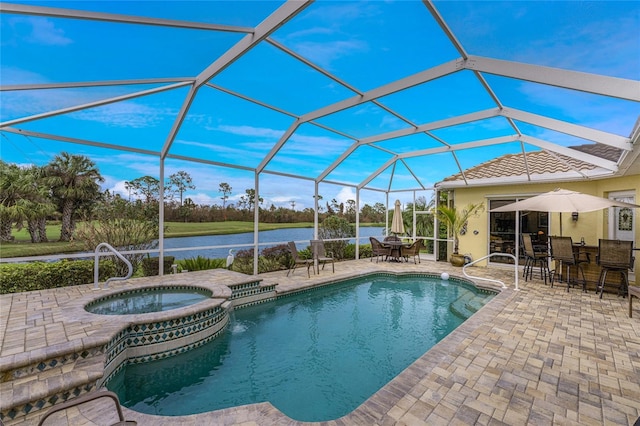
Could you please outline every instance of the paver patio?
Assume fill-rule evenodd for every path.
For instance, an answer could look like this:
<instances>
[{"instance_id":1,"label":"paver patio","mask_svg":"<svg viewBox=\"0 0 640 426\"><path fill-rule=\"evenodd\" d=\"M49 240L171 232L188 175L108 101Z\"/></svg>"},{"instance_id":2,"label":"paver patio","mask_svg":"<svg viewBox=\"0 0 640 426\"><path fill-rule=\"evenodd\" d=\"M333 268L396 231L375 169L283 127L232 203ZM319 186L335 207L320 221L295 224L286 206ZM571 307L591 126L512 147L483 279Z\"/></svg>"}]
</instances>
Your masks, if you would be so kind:
<instances>
[{"instance_id":1,"label":"paver patio","mask_svg":"<svg viewBox=\"0 0 640 426\"><path fill-rule=\"evenodd\" d=\"M520 291L514 291L513 268L469 268L470 273L504 281L508 288L349 415L323 424L330 425L417 425L520 424L631 425L640 417L640 304L636 304L633 319L627 316L627 300L607 292L601 300L592 292L584 293L577 287L567 293L565 286L547 287L541 280L519 281ZM3 373L26 358L35 359L63 346L94 339L101 334L114 332L105 321L71 321L62 308L92 292L92 284L76 287L0 296L0 367ZM337 263L335 275L327 269L308 279L302 270L287 278L285 271L259 275L266 282L277 282L279 293L370 272L383 271L447 273L460 276L461 270L446 263L429 261L399 264L360 260ZM177 418L146 415L125 409L125 418L139 421L139 425L197 425L263 425L304 424L290 419L267 402ZM99 402L53 416L45 423L81 425L106 424L116 416L108 402ZM24 392L26 380L8 380L4 374L0 400L6 401ZM188 282L192 280L206 281L211 273L204 271L161 278ZM34 424L46 409L15 420L5 420L5 424ZM34 376L38 382L52 381L64 370L60 367ZM143 278L112 284L112 288L128 288L160 278Z\"/></svg>"}]
</instances>

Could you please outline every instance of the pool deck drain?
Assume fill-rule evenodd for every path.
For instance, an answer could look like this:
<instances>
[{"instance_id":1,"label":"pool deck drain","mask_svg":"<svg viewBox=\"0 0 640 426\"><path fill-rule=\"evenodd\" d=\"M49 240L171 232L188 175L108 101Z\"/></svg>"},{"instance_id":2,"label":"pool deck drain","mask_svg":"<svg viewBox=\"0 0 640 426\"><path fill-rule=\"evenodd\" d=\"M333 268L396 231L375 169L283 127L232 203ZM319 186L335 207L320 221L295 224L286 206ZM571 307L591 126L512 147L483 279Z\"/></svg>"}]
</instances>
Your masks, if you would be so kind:
<instances>
[{"instance_id":1,"label":"pool deck drain","mask_svg":"<svg viewBox=\"0 0 640 426\"><path fill-rule=\"evenodd\" d=\"M518 424L631 425L640 417L640 305L634 308L634 318L627 317L627 300L610 293L599 299L593 292L585 293L576 288L567 293L565 286L547 287L541 280L519 281L521 291L513 291L513 268L471 268L472 274L502 280L509 287L350 414L337 420L322 422L323 425L514 425ZM6 367L27 354L34 356L65 345L91 339L105 327L105 321L74 321L60 308L73 300L84 298L93 291L90 285L0 296L0 365ZM335 275L326 269L308 279L302 270L287 278L285 271L259 275L259 280L278 283L278 292L285 292L379 271L461 274L461 270L442 262L392 263L360 260L337 263ZM125 418L138 421L138 425L295 425L310 424L291 420L267 402L187 416L173 417L152 416L125 409ZM112 404L100 402L49 417L47 425L86 425L103 424L114 418ZM0 401L24 391L20 379L3 384ZM212 279L206 271L170 276L174 280L185 283ZM132 280L113 284L113 289L126 289L167 276ZM20 423L35 424L45 411L20 418ZM222 274L216 281L223 284L237 279L237 274ZM38 381L53 380L57 370L43 372ZM5 420L6 425L19 423Z\"/></svg>"}]
</instances>

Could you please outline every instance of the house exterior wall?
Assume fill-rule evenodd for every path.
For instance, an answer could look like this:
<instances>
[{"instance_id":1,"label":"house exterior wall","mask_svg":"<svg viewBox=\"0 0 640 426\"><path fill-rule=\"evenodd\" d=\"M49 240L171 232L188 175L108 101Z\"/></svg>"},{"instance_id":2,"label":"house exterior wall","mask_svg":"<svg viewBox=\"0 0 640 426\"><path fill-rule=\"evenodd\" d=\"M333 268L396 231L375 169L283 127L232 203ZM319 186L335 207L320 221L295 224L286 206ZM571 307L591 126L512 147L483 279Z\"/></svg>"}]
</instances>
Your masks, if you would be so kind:
<instances>
[{"instance_id":1,"label":"house exterior wall","mask_svg":"<svg viewBox=\"0 0 640 426\"><path fill-rule=\"evenodd\" d=\"M461 254L471 254L473 259L478 259L489 254L489 200L504 197L520 197L531 196L550 191L560 187L566 189L606 198L611 192L626 191L635 191L635 203L640 205L640 175L632 175L623 177L589 181L517 185L489 186L462 188L456 188L452 190L455 204L459 209L471 203L483 202L485 207L484 212L469 220L466 234L459 237L460 246L459 250ZM570 213L562 213L562 228L564 236L571 236L575 241L579 241L583 236L587 245L597 245L600 238L607 238L608 230L608 213L606 209L593 212L579 214L578 222L573 221ZM551 213L549 217L550 235L560 235L560 213ZM635 236L636 246L640 246L640 209L637 209L635 215ZM640 251L635 251L635 272L640 268ZM487 262L483 261L476 264L480 266L486 266ZM473 231L479 231L476 236Z\"/></svg>"}]
</instances>

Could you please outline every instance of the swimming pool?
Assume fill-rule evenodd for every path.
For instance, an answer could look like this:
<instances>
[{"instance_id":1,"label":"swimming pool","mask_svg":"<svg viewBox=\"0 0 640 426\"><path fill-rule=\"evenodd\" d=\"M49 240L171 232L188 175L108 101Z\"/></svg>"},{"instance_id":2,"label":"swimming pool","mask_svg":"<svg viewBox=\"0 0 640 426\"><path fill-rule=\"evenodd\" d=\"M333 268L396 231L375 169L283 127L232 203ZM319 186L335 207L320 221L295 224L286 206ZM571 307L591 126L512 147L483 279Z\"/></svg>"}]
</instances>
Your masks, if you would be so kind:
<instances>
[{"instance_id":1,"label":"swimming pool","mask_svg":"<svg viewBox=\"0 0 640 426\"><path fill-rule=\"evenodd\" d=\"M85 306L85 310L92 313L104 315L118 315L139 314L165 311L187 306L194 304L211 297L211 292L205 289L189 286L165 286L153 288L141 288L117 293L106 296L93 301Z\"/></svg>"},{"instance_id":2,"label":"swimming pool","mask_svg":"<svg viewBox=\"0 0 640 426\"><path fill-rule=\"evenodd\" d=\"M494 295L454 280L447 281L421 276L398 276L383 274L348 281L235 311L228 329L219 337L204 346L168 359L126 366L109 380L107 387L117 393L123 405L141 412L164 415L184 415L259 402L268 401L291 418L302 421L321 421L335 419L349 413L464 321L451 307L463 299L468 306L480 306Z\"/></svg>"}]
</instances>

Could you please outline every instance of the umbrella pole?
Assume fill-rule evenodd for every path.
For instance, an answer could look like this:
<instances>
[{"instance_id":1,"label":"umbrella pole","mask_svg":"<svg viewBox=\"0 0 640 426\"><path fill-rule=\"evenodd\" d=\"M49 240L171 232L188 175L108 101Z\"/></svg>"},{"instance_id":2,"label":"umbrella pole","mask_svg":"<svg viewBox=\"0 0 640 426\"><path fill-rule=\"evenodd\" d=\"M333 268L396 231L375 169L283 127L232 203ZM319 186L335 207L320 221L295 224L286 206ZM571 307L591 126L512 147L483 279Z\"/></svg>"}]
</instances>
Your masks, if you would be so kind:
<instances>
[{"instance_id":1,"label":"umbrella pole","mask_svg":"<svg viewBox=\"0 0 640 426\"><path fill-rule=\"evenodd\" d=\"M563 234L562 225L562 212L559 212L559 222L560 236L564 235Z\"/></svg>"},{"instance_id":2,"label":"umbrella pole","mask_svg":"<svg viewBox=\"0 0 640 426\"><path fill-rule=\"evenodd\" d=\"M516 279L515 285L515 289L518 290L518 284L519 268L518 270L519 264L519 251L520 241L519 237L520 233L520 211L516 211L516 216L515 233L516 231L515 240L516 238L515 245L515 264L516 274L515 281Z\"/></svg>"}]
</instances>

